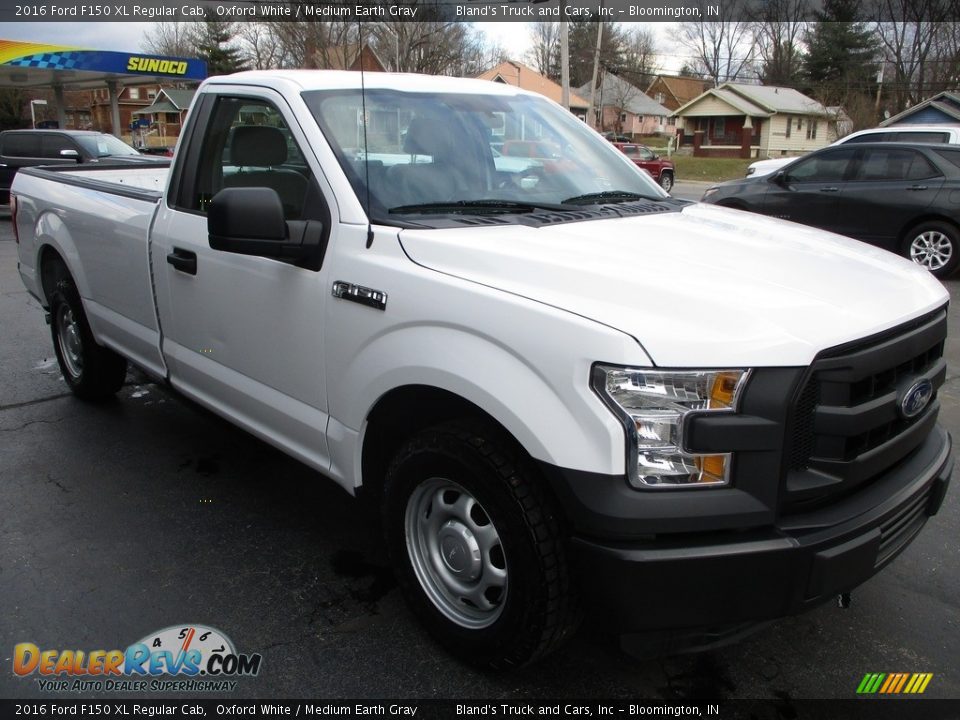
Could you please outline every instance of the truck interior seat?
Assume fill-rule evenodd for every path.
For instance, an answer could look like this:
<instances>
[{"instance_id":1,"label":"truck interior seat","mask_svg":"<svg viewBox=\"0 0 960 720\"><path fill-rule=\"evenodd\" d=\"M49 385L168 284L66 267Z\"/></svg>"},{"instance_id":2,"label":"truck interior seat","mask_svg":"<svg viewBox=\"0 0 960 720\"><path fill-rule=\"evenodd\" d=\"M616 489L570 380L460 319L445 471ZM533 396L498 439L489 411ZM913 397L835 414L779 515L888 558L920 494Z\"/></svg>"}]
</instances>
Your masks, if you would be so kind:
<instances>
[{"instance_id":1,"label":"truck interior seat","mask_svg":"<svg viewBox=\"0 0 960 720\"><path fill-rule=\"evenodd\" d=\"M230 162L239 169L236 173L224 176L224 187L270 187L279 194L286 219L299 219L302 214L305 196L310 182L301 174L294 169L280 167L287 161L287 142L282 130L268 126L239 126L233 128L230 147Z\"/></svg>"}]
</instances>

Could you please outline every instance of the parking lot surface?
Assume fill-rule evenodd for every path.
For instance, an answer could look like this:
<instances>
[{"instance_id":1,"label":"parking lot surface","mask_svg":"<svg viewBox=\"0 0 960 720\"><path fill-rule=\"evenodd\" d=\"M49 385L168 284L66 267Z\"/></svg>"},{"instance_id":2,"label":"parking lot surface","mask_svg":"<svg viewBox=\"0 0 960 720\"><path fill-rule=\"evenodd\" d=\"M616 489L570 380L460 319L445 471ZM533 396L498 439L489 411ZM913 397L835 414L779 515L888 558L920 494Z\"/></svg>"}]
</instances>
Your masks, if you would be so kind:
<instances>
[{"instance_id":1,"label":"parking lot surface","mask_svg":"<svg viewBox=\"0 0 960 720\"><path fill-rule=\"evenodd\" d=\"M349 496L313 471L133 372L115 402L99 405L80 403L65 391L38 303L24 290L16 270L16 250L8 220L0 219L0 680L0 698L49 698L33 679L16 677L11 670L14 644L30 641L42 649L119 649L171 625L203 624L223 631L241 652L263 654L260 675L242 679L228 698L646 698L667 700L741 698L852 698L865 672L933 672L925 697L960 698L960 492L956 478L940 512L894 564L853 593L852 606L844 611L832 605L774 624L735 645L704 654L636 661L619 652L616 641L586 626L568 646L533 668L502 676L479 673L452 660L423 633L401 600L376 537L376 528ZM957 304L960 280L947 282L952 296L947 383L940 392L942 424L960 438L960 329Z\"/></svg>"}]
</instances>

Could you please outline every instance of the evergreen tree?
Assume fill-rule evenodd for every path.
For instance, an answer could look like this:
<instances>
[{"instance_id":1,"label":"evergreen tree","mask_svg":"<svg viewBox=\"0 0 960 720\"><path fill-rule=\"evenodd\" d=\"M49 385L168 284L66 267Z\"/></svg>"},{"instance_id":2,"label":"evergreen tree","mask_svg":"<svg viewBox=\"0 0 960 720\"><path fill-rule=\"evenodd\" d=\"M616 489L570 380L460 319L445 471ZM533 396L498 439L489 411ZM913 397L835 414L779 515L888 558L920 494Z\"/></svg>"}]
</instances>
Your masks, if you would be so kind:
<instances>
[{"instance_id":1,"label":"evergreen tree","mask_svg":"<svg viewBox=\"0 0 960 720\"><path fill-rule=\"evenodd\" d=\"M196 54L207 63L207 70L209 76L230 74L248 69L240 49L230 43L236 33L234 23L219 21L205 21L198 38Z\"/></svg>"},{"instance_id":2,"label":"evergreen tree","mask_svg":"<svg viewBox=\"0 0 960 720\"><path fill-rule=\"evenodd\" d=\"M872 93L876 87L877 62L879 55L879 44L875 36L861 19L860 10L860 0L825 0L822 11L815 12L816 21L807 36L808 51L803 67L808 91L824 103L830 105L847 103Z\"/></svg>"}]
</instances>

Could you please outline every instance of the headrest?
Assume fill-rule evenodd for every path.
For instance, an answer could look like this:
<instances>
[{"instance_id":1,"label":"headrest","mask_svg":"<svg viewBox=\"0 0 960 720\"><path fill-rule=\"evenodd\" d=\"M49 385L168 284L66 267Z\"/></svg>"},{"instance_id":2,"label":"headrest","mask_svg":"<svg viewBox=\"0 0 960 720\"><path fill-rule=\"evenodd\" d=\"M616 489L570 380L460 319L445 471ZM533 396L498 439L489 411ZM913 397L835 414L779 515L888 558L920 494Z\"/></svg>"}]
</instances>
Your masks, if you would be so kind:
<instances>
[{"instance_id":1,"label":"headrest","mask_svg":"<svg viewBox=\"0 0 960 720\"><path fill-rule=\"evenodd\" d=\"M416 117L411 120L404 139L403 148L405 152L412 154L421 154L444 158L453 158L456 153L456 139L452 130L447 124L436 118Z\"/></svg>"},{"instance_id":2,"label":"headrest","mask_svg":"<svg viewBox=\"0 0 960 720\"><path fill-rule=\"evenodd\" d=\"M233 128L230 149L230 157L232 165L239 166L268 167L282 165L287 160L287 148L286 139L282 131L277 128L266 126L239 126Z\"/></svg>"}]
</instances>

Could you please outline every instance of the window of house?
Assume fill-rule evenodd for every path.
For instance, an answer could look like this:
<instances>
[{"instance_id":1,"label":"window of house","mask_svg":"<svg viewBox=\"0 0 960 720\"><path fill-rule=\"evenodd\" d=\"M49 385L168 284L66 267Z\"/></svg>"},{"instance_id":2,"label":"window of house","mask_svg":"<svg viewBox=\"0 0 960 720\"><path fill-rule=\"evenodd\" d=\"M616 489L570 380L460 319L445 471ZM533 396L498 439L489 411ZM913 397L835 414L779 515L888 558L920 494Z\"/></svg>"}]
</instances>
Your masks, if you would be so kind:
<instances>
[{"instance_id":1,"label":"window of house","mask_svg":"<svg viewBox=\"0 0 960 720\"><path fill-rule=\"evenodd\" d=\"M147 95L148 99L155 99L157 95L157 91L155 90L148 90Z\"/></svg>"},{"instance_id":2,"label":"window of house","mask_svg":"<svg viewBox=\"0 0 960 720\"><path fill-rule=\"evenodd\" d=\"M793 118L791 116L787 116L786 128L785 135L786 139L791 137L791 131Z\"/></svg>"},{"instance_id":3,"label":"window of house","mask_svg":"<svg viewBox=\"0 0 960 720\"><path fill-rule=\"evenodd\" d=\"M140 99L140 88L132 87L128 89L130 99L135 100Z\"/></svg>"},{"instance_id":4,"label":"window of house","mask_svg":"<svg viewBox=\"0 0 960 720\"><path fill-rule=\"evenodd\" d=\"M722 137L726 134L725 129L725 118L715 118L713 124L713 137Z\"/></svg>"},{"instance_id":5,"label":"window of house","mask_svg":"<svg viewBox=\"0 0 960 720\"><path fill-rule=\"evenodd\" d=\"M627 114L625 113L620 113L619 120L620 123L623 124L627 122Z\"/></svg>"},{"instance_id":6,"label":"window of house","mask_svg":"<svg viewBox=\"0 0 960 720\"><path fill-rule=\"evenodd\" d=\"M816 139L817 133L818 121L814 119L809 121L807 126L807 130L806 137L808 140L812 139Z\"/></svg>"},{"instance_id":7,"label":"window of house","mask_svg":"<svg viewBox=\"0 0 960 720\"><path fill-rule=\"evenodd\" d=\"M797 121L797 129L798 131L803 129L803 118L798 116Z\"/></svg>"}]
</instances>

